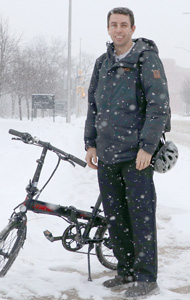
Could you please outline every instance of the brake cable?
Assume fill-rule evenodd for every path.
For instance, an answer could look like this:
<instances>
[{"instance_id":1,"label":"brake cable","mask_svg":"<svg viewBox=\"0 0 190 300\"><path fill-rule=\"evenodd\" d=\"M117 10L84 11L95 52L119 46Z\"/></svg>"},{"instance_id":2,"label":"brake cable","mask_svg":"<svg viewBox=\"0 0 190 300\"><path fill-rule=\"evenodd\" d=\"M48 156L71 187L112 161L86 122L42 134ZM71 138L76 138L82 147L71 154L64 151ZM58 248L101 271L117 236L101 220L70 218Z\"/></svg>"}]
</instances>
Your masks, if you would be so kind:
<instances>
[{"instance_id":1,"label":"brake cable","mask_svg":"<svg viewBox=\"0 0 190 300\"><path fill-rule=\"evenodd\" d=\"M55 168L47 181L44 185L39 191L36 197L35 196L35 200L37 200L42 192L48 184L54 175L56 171L57 170L61 160L61 158L57 153L58 157L58 161L55 167Z\"/></svg>"}]
</instances>

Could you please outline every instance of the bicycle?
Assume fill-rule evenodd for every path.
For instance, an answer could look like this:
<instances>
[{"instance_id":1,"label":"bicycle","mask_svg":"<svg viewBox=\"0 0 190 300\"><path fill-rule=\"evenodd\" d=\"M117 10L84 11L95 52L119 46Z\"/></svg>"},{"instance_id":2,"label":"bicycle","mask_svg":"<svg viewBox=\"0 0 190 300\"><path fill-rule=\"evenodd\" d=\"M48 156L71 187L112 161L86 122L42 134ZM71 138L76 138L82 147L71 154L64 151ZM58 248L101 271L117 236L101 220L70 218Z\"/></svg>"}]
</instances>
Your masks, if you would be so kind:
<instances>
[{"instance_id":1,"label":"bicycle","mask_svg":"<svg viewBox=\"0 0 190 300\"><path fill-rule=\"evenodd\" d=\"M0 233L0 277L4 277L14 262L25 242L27 234L27 211L31 211L35 213L51 215L56 216L61 218L70 224L64 231L62 236L53 236L51 232L47 230L44 231L44 235L50 242L61 241L64 248L69 251L83 253L87 254L88 260L88 280L92 282L91 274L90 259L91 251L95 246L95 254L102 265L107 268L115 271L117 267L117 261L114 256L105 218L101 213L100 207L101 203L101 197L99 196L93 208L91 206L92 212L80 210L72 206L66 206L56 205L38 200L40 195L52 178L56 171L61 161L69 162L73 166L77 164L85 168L86 163L80 159L53 146L49 142L44 142L37 138L32 136L28 133L24 133L11 129L10 128L9 133L17 137L12 139L21 141L27 144L38 146L42 148L42 151L40 157L37 161L37 165L32 180L30 180L26 188L26 197L24 201L15 207L7 225ZM40 190L37 188L39 181L40 175L42 171L47 151L53 151L58 157L58 161L52 173L47 181ZM86 245L88 245L88 252L83 252L79 251ZM95 233L91 239L90 235L95 228Z\"/></svg>"}]
</instances>

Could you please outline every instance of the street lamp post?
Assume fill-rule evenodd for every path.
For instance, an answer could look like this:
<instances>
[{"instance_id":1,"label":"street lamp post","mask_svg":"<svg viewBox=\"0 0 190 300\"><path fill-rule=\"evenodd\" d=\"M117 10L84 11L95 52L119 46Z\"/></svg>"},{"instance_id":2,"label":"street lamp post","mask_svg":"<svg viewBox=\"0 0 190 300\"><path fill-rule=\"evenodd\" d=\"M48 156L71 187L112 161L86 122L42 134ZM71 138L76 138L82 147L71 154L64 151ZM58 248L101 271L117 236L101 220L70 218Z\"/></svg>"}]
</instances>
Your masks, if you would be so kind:
<instances>
[{"instance_id":1,"label":"street lamp post","mask_svg":"<svg viewBox=\"0 0 190 300\"><path fill-rule=\"evenodd\" d=\"M68 51L67 68L67 105L66 122L69 123L70 123L71 119L71 28L72 10L72 0L69 0L69 9L68 26Z\"/></svg>"}]
</instances>

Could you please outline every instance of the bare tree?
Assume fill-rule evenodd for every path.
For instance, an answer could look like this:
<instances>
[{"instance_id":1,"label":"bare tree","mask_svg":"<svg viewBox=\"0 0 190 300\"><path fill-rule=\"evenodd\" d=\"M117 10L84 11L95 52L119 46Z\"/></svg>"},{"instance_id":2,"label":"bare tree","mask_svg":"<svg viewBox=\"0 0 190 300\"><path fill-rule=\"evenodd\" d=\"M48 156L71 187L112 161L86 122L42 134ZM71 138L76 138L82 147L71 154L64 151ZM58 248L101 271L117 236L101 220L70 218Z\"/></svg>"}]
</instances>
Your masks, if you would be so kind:
<instances>
[{"instance_id":1,"label":"bare tree","mask_svg":"<svg viewBox=\"0 0 190 300\"><path fill-rule=\"evenodd\" d=\"M40 37L35 40L34 41L29 47L28 50L30 53L32 64L33 71L35 72L34 77L34 79L32 83L33 87L33 93L51 93L55 92L56 88L57 78L58 74L60 74L59 69L61 68L60 63L61 65L61 58L57 50L55 54L55 44L54 47L48 45L44 38Z\"/></svg>"},{"instance_id":2,"label":"bare tree","mask_svg":"<svg viewBox=\"0 0 190 300\"><path fill-rule=\"evenodd\" d=\"M65 44L57 40L53 40L52 44L48 45L44 38L41 37L36 39L29 45L23 49L18 49L14 56L14 61L12 69L11 78L12 78L11 83L12 89L14 93L18 99L19 111L19 116L22 120L22 104L24 99L26 102L27 117L30 118L31 102L31 98L32 94L49 94L56 93L56 96L63 97L64 83L65 79L66 65L66 61L64 53Z\"/></svg>"},{"instance_id":3,"label":"bare tree","mask_svg":"<svg viewBox=\"0 0 190 300\"><path fill-rule=\"evenodd\" d=\"M0 96L3 94L10 94L12 112L12 116L19 112L19 117L21 121L25 113L28 119L31 117L32 94L54 94L59 103L58 104L59 109L63 109L66 105L67 97L67 56L66 51L67 47L66 43L58 39L55 39L48 44L44 37L39 37L33 40L33 42L23 47L19 46L19 40L10 35L8 25L8 23L1 20L0 25ZM77 113L79 106L85 105L85 100L80 102L76 95L78 84L82 87L83 94L82 98L84 98L87 90L89 81L94 63L94 58L87 54L82 54L79 63L76 58L72 58L71 102L72 113L73 112Z\"/></svg>"},{"instance_id":4,"label":"bare tree","mask_svg":"<svg viewBox=\"0 0 190 300\"><path fill-rule=\"evenodd\" d=\"M21 121L22 119L22 114L23 116L22 107L22 101L25 100L26 102L27 116L29 120L30 116L30 105L29 100L31 97L31 83L32 75L31 66L31 62L27 52L23 50L20 49L19 48L15 54L13 62L11 72L12 70L11 77L12 97L12 102L15 98L14 97L15 95L18 99L19 117Z\"/></svg>"},{"instance_id":5,"label":"bare tree","mask_svg":"<svg viewBox=\"0 0 190 300\"><path fill-rule=\"evenodd\" d=\"M9 25L8 21L3 19L4 18L0 18L0 97L4 94L9 93L10 91L10 75L11 63L12 65L14 55L17 50L20 39L21 38L17 38L10 32Z\"/></svg>"},{"instance_id":6,"label":"bare tree","mask_svg":"<svg viewBox=\"0 0 190 300\"><path fill-rule=\"evenodd\" d=\"M51 43L49 51L50 55L49 56L49 63L51 64L55 71L56 76L55 80L55 84L56 98L58 99L62 99L64 102L66 87L67 89L67 56L66 52L67 48L67 44L58 39L54 39Z\"/></svg>"}]
</instances>

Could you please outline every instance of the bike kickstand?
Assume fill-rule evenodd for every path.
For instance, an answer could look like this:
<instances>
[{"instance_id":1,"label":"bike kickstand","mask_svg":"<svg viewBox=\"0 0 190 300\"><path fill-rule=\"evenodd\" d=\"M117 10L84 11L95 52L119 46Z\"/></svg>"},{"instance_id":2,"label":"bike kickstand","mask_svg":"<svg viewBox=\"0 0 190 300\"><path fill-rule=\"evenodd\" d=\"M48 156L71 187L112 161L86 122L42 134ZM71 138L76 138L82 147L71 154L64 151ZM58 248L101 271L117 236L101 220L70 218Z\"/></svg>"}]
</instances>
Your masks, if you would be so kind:
<instances>
[{"instance_id":1,"label":"bike kickstand","mask_svg":"<svg viewBox=\"0 0 190 300\"><path fill-rule=\"evenodd\" d=\"M88 252L88 281L92 281L91 273L90 258L90 253L93 248L94 248L94 244L93 243L89 243Z\"/></svg>"}]
</instances>

